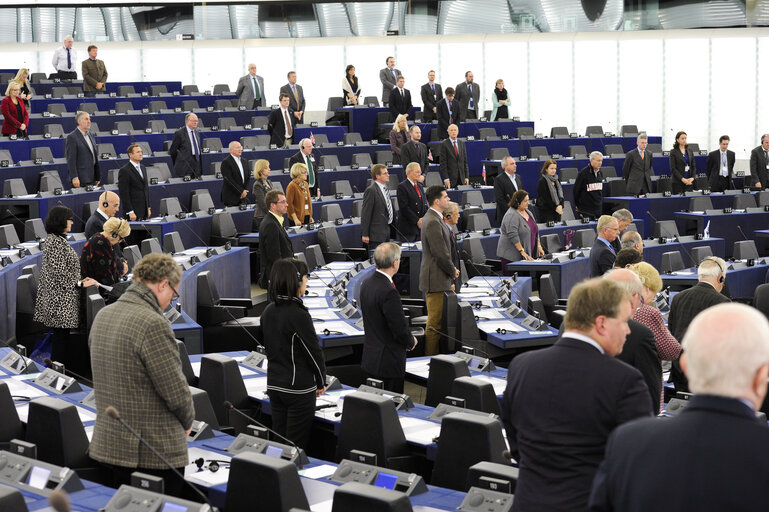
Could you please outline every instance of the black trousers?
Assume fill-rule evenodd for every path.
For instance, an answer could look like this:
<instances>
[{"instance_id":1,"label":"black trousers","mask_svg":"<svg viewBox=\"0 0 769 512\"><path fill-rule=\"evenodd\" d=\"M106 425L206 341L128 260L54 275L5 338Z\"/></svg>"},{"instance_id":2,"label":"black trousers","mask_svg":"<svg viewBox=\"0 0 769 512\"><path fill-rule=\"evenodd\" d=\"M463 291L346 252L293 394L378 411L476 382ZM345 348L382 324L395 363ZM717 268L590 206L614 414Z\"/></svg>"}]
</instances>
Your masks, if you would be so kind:
<instances>
[{"instance_id":1,"label":"black trousers","mask_svg":"<svg viewBox=\"0 0 769 512\"><path fill-rule=\"evenodd\" d=\"M66 369L90 379L92 374L90 360L90 353L87 341L87 334L76 331L73 334L69 328L54 328L51 339L52 345L51 360L64 364Z\"/></svg>"},{"instance_id":2,"label":"black trousers","mask_svg":"<svg viewBox=\"0 0 769 512\"><path fill-rule=\"evenodd\" d=\"M370 378L380 380L383 382L384 389L396 393L403 393L404 389L405 377L393 378L387 378L381 377L371 374L367 374L367 377Z\"/></svg>"},{"instance_id":3,"label":"black trousers","mask_svg":"<svg viewBox=\"0 0 769 512\"><path fill-rule=\"evenodd\" d=\"M101 463L101 465L108 469L111 474L111 486L118 489L122 484L130 485L131 481L131 474L135 472L139 472L163 478L164 482L164 493L179 498L200 502L200 497L185 484L174 472L169 469L162 470L158 469L138 468L131 468L109 464ZM184 467L176 468L180 473L184 474Z\"/></svg>"},{"instance_id":4,"label":"black trousers","mask_svg":"<svg viewBox=\"0 0 769 512\"><path fill-rule=\"evenodd\" d=\"M729 177L724 177L719 175L716 182L711 183L711 191L716 192L722 192L728 189L733 188L731 186Z\"/></svg>"},{"instance_id":5,"label":"black trousers","mask_svg":"<svg viewBox=\"0 0 769 512\"><path fill-rule=\"evenodd\" d=\"M289 439L303 449L307 449L314 419L316 399L315 392L299 394L286 393L273 390L267 390L272 411L272 427L277 433Z\"/></svg>"}]
</instances>

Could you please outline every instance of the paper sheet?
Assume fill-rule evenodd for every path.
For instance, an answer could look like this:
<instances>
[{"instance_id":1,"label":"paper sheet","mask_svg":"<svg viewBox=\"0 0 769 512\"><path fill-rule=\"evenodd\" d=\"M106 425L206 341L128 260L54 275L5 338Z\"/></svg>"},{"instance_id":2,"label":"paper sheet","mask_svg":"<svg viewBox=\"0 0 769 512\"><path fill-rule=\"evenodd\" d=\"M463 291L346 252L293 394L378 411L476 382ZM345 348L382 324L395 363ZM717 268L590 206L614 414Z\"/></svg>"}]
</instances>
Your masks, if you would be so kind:
<instances>
[{"instance_id":1,"label":"paper sheet","mask_svg":"<svg viewBox=\"0 0 769 512\"><path fill-rule=\"evenodd\" d=\"M255 377L247 379L244 379L244 384L246 388L249 397L260 399L264 398L266 396L267 382L267 376L263 377Z\"/></svg>"},{"instance_id":2,"label":"paper sheet","mask_svg":"<svg viewBox=\"0 0 769 512\"><path fill-rule=\"evenodd\" d=\"M490 297L492 296L479 296L477 297L467 297L463 300L466 302L475 303L480 303L495 307L500 298L496 296Z\"/></svg>"},{"instance_id":3,"label":"paper sheet","mask_svg":"<svg viewBox=\"0 0 769 512\"><path fill-rule=\"evenodd\" d=\"M28 397L32 399L45 396L49 396L45 392L18 379L18 377L12 377L1 380L7 384L11 395Z\"/></svg>"},{"instance_id":4,"label":"paper sheet","mask_svg":"<svg viewBox=\"0 0 769 512\"><path fill-rule=\"evenodd\" d=\"M333 500L327 500L314 504L310 506L311 512L331 512L332 510Z\"/></svg>"},{"instance_id":5,"label":"paper sheet","mask_svg":"<svg viewBox=\"0 0 769 512\"><path fill-rule=\"evenodd\" d=\"M486 287L487 288L470 288L466 290L464 288L458 295L458 300L465 300L468 298L480 297L489 296L495 295L495 291L490 288Z\"/></svg>"},{"instance_id":6,"label":"paper sheet","mask_svg":"<svg viewBox=\"0 0 769 512\"><path fill-rule=\"evenodd\" d=\"M422 360L408 361L407 359L406 368L406 373L417 376L421 378L427 379L429 375L429 360Z\"/></svg>"},{"instance_id":7,"label":"paper sheet","mask_svg":"<svg viewBox=\"0 0 769 512\"><path fill-rule=\"evenodd\" d=\"M199 470L195 464L192 464L185 467L185 480L198 484L204 487L210 487L227 483L229 476L229 468L225 467L220 467L216 473L204 468L208 465L208 461L203 469Z\"/></svg>"},{"instance_id":8,"label":"paper sheet","mask_svg":"<svg viewBox=\"0 0 769 512\"><path fill-rule=\"evenodd\" d=\"M493 309L483 308L485 309L475 310L473 315L477 316L479 321L486 320L492 320L501 319L505 318L501 311L497 309Z\"/></svg>"},{"instance_id":9,"label":"paper sheet","mask_svg":"<svg viewBox=\"0 0 769 512\"><path fill-rule=\"evenodd\" d=\"M441 425L434 422L412 418L408 418L400 417L402 427L404 424L403 420L407 419L406 425L403 429L407 441L423 445L427 445L432 444L434 439L440 435Z\"/></svg>"},{"instance_id":10,"label":"paper sheet","mask_svg":"<svg viewBox=\"0 0 769 512\"><path fill-rule=\"evenodd\" d=\"M503 321L483 321L478 323L478 328L487 333L496 333L498 328L505 329L509 333L516 333L523 332L527 330L508 320Z\"/></svg>"},{"instance_id":11,"label":"paper sheet","mask_svg":"<svg viewBox=\"0 0 769 512\"><path fill-rule=\"evenodd\" d=\"M338 309L321 309L314 309L309 313L313 319L332 320L341 320L341 318L338 313L337 314Z\"/></svg>"},{"instance_id":12,"label":"paper sheet","mask_svg":"<svg viewBox=\"0 0 769 512\"><path fill-rule=\"evenodd\" d=\"M27 423L29 407L29 402L16 402L16 408L17 414L19 418L22 423Z\"/></svg>"},{"instance_id":13,"label":"paper sheet","mask_svg":"<svg viewBox=\"0 0 769 512\"><path fill-rule=\"evenodd\" d=\"M77 411L79 415L81 422L85 423L95 421L96 417L96 413L89 410L85 408L80 406L76 406Z\"/></svg>"},{"instance_id":14,"label":"paper sheet","mask_svg":"<svg viewBox=\"0 0 769 512\"><path fill-rule=\"evenodd\" d=\"M330 270L321 270L319 271L315 271L310 274L310 280L314 278L326 282L324 283L330 284L335 280L335 274ZM343 273L345 272L340 272Z\"/></svg>"},{"instance_id":15,"label":"paper sheet","mask_svg":"<svg viewBox=\"0 0 769 512\"><path fill-rule=\"evenodd\" d=\"M93 425L89 425L89 426L84 427L85 432L87 437L89 441L89 443L91 442L93 435L94 427Z\"/></svg>"},{"instance_id":16,"label":"paper sheet","mask_svg":"<svg viewBox=\"0 0 769 512\"><path fill-rule=\"evenodd\" d=\"M326 264L323 268L333 270L345 270L343 271L351 270L355 267L356 263L348 261L337 261L331 262Z\"/></svg>"},{"instance_id":17,"label":"paper sheet","mask_svg":"<svg viewBox=\"0 0 769 512\"><path fill-rule=\"evenodd\" d=\"M306 297L302 299L305 306L309 309L323 308L327 309L330 305L328 300L323 297Z\"/></svg>"},{"instance_id":18,"label":"paper sheet","mask_svg":"<svg viewBox=\"0 0 769 512\"><path fill-rule=\"evenodd\" d=\"M305 469L299 471L300 476L301 476L313 479L319 479L328 477L332 475L336 470L336 466L328 464L322 464L324 465L317 466L313 468Z\"/></svg>"},{"instance_id":19,"label":"paper sheet","mask_svg":"<svg viewBox=\"0 0 769 512\"><path fill-rule=\"evenodd\" d=\"M323 334L324 330L328 329L332 334L330 335L338 335L339 332L346 335L359 335L364 333L352 324L344 321L326 321L328 322L313 323L317 334Z\"/></svg>"}]
</instances>

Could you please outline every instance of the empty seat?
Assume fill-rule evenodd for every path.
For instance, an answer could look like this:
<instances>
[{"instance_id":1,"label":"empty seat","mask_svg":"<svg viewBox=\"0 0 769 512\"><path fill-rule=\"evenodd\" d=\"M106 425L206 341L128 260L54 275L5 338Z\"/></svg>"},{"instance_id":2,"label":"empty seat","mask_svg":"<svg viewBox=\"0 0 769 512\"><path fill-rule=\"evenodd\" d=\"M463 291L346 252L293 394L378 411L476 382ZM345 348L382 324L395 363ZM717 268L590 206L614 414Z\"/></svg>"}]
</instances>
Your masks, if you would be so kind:
<instances>
[{"instance_id":1,"label":"empty seat","mask_svg":"<svg viewBox=\"0 0 769 512\"><path fill-rule=\"evenodd\" d=\"M743 240L734 243L733 256L736 260L758 259L758 252L754 240Z\"/></svg>"},{"instance_id":2,"label":"empty seat","mask_svg":"<svg viewBox=\"0 0 769 512\"><path fill-rule=\"evenodd\" d=\"M352 206L352 217L357 217L357 218L361 217L362 207L363 200L354 200Z\"/></svg>"},{"instance_id":3,"label":"empty seat","mask_svg":"<svg viewBox=\"0 0 769 512\"><path fill-rule=\"evenodd\" d=\"M30 401L29 406L26 436L26 441L37 445L37 454L39 459L52 464L74 468L83 468L89 465L89 460L87 452L89 442L82 422L75 405L54 397L43 397Z\"/></svg>"},{"instance_id":4,"label":"empty seat","mask_svg":"<svg viewBox=\"0 0 769 512\"><path fill-rule=\"evenodd\" d=\"M149 111L153 113L160 113L162 109L167 111L168 107L165 101L159 100L154 100L156 101L151 101L149 104Z\"/></svg>"},{"instance_id":5,"label":"empty seat","mask_svg":"<svg viewBox=\"0 0 769 512\"><path fill-rule=\"evenodd\" d=\"M18 235L13 225L11 224L7 224L3 225L0 225L0 248L7 248L12 247L19 244L20 242Z\"/></svg>"},{"instance_id":6,"label":"empty seat","mask_svg":"<svg viewBox=\"0 0 769 512\"><path fill-rule=\"evenodd\" d=\"M434 185L444 185L443 181L439 172L436 171L426 172L424 185L426 189L427 188Z\"/></svg>"},{"instance_id":7,"label":"empty seat","mask_svg":"<svg viewBox=\"0 0 769 512\"><path fill-rule=\"evenodd\" d=\"M47 111L51 114L59 116L67 112L65 104L61 103L50 103L47 108Z\"/></svg>"},{"instance_id":8,"label":"empty seat","mask_svg":"<svg viewBox=\"0 0 769 512\"><path fill-rule=\"evenodd\" d=\"M180 253L184 252L184 246L180 236L177 231L173 231L164 235L163 245L163 249L165 253L173 254Z\"/></svg>"},{"instance_id":9,"label":"empty seat","mask_svg":"<svg viewBox=\"0 0 769 512\"><path fill-rule=\"evenodd\" d=\"M569 145L569 156L573 158L586 158L588 153L584 145Z\"/></svg>"},{"instance_id":10,"label":"empty seat","mask_svg":"<svg viewBox=\"0 0 769 512\"><path fill-rule=\"evenodd\" d=\"M483 195L480 190L473 190L469 191L463 191L460 204L463 206L467 205L478 206L482 206L484 202Z\"/></svg>"},{"instance_id":11,"label":"empty seat","mask_svg":"<svg viewBox=\"0 0 769 512\"><path fill-rule=\"evenodd\" d=\"M496 131L494 127L488 127L484 128L479 128L478 131L479 133L478 138L481 140L491 140L499 138Z\"/></svg>"},{"instance_id":12,"label":"empty seat","mask_svg":"<svg viewBox=\"0 0 769 512\"><path fill-rule=\"evenodd\" d=\"M393 162L393 153L389 151L376 151L374 157L374 163L386 165L389 162Z\"/></svg>"},{"instance_id":13,"label":"empty seat","mask_svg":"<svg viewBox=\"0 0 769 512\"><path fill-rule=\"evenodd\" d=\"M228 84L215 84L213 90L213 94L226 94L230 93L230 90Z\"/></svg>"},{"instance_id":14,"label":"empty seat","mask_svg":"<svg viewBox=\"0 0 769 512\"><path fill-rule=\"evenodd\" d=\"M136 92L133 86L129 85L124 85L118 87L117 95L125 97L129 95L130 94L136 94Z\"/></svg>"},{"instance_id":15,"label":"empty seat","mask_svg":"<svg viewBox=\"0 0 769 512\"><path fill-rule=\"evenodd\" d=\"M455 379L452 385L451 396L463 399L465 400L465 407L468 409L500 415L501 414L498 400L492 384L490 382L470 377L460 377Z\"/></svg>"},{"instance_id":16,"label":"empty seat","mask_svg":"<svg viewBox=\"0 0 769 512\"><path fill-rule=\"evenodd\" d=\"M509 152L508 148L505 147L501 148L490 148L489 160L496 160L500 161L508 156L509 156Z\"/></svg>"},{"instance_id":17,"label":"empty seat","mask_svg":"<svg viewBox=\"0 0 769 512\"><path fill-rule=\"evenodd\" d=\"M249 398L237 362L232 358L219 354L206 354L201 359L198 387L208 393L211 403L215 404L214 409L219 424L223 426L234 426L243 422L238 414L230 414L230 410L223 405L225 401L229 401L238 409L249 407Z\"/></svg>"},{"instance_id":18,"label":"empty seat","mask_svg":"<svg viewBox=\"0 0 769 512\"><path fill-rule=\"evenodd\" d=\"M450 395L453 383L456 378L470 375L467 363L457 357L446 355L437 355L430 359L425 405L430 407L434 407L443 402L446 396Z\"/></svg>"},{"instance_id":19,"label":"empty seat","mask_svg":"<svg viewBox=\"0 0 769 512\"><path fill-rule=\"evenodd\" d=\"M339 168L340 164L337 155L322 155L320 158L320 165L324 167L325 170L331 170Z\"/></svg>"},{"instance_id":20,"label":"empty seat","mask_svg":"<svg viewBox=\"0 0 769 512\"><path fill-rule=\"evenodd\" d=\"M38 192L53 192L57 188L64 189L61 179L57 172L44 172L40 174L40 182L38 188Z\"/></svg>"},{"instance_id":21,"label":"empty seat","mask_svg":"<svg viewBox=\"0 0 769 512\"><path fill-rule=\"evenodd\" d=\"M699 247L695 247L691 249L691 257L693 261L691 262L692 266L698 266L705 259L713 256L712 248L709 246L703 246Z\"/></svg>"},{"instance_id":22,"label":"empty seat","mask_svg":"<svg viewBox=\"0 0 769 512\"><path fill-rule=\"evenodd\" d=\"M202 144L203 148L208 148L212 152L220 152L223 147L220 138L216 137L207 137L202 139Z\"/></svg>"},{"instance_id":23,"label":"empty seat","mask_svg":"<svg viewBox=\"0 0 769 512\"><path fill-rule=\"evenodd\" d=\"M228 242L232 245L237 245L237 239L238 233L231 215L228 211L214 213L212 220L211 233L210 240L210 244L216 246L223 245Z\"/></svg>"},{"instance_id":24,"label":"empty seat","mask_svg":"<svg viewBox=\"0 0 769 512\"><path fill-rule=\"evenodd\" d=\"M637 125L622 125L620 129L620 135L623 137L638 137L639 131Z\"/></svg>"},{"instance_id":25,"label":"empty seat","mask_svg":"<svg viewBox=\"0 0 769 512\"><path fill-rule=\"evenodd\" d=\"M596 232L592 229L580 229L575 232L572 244L575 248L590 248L594 243L597 237Z\"/></svg>"},{"instance_id":26,"label":"empty seat","mask_svg":"<svg viewBox=\"0 0 769 512\"><path fill-rule=\"evenodd\" d=\"M713 209L713 206L711 198L707 196L702 196L698 197L694 197L690 198L689 205L689 211L695 212L698 211L704 211Z\"/></svg>"},{"instance_id":27,"label":"empty seat","mask_svg":"<svg viewBox=\"0 0 769 512\"><path fill-rule=\"evenodd\" d=\"M661 257L660 272L662 274L668 274L686 268L684 264L680 251L671 251L669 252L664 252Z\"/></svg>"},{"instance_id":28,"label":"empty seat","mask_svg":"<svg viewBox=\"0 0 769 512\"><path fill-rule=\"evenodd\" d=\"M606 178L616 178L617 176L617 172L615 167L611 166L603 166L602 168L601 166L601 171L605 179Z\"/></svg>"},{"instance_id":29,"label":"empty seat","mask_svg":"<svg viewBox=\"0 0 769 512\"><path fill-rule=\"evenodd\" d=\"M362 142L361 134L356 132L352 132L350 133L345 133L343 136L343 141L345 145L354 145L358 142Z\"/></svg>"},{"instance_id":30,"label":"empty seat","mask_svg":"<svg viewBox=\"0 0 769 512\"><path fill-rule=\"evenodd\" d=\"M46 146L40 146L31 148L30 153L30 159L34 162L39 158L44 163L50 163L54 162L54 158L51 151L50 147Z\"/></svg>"},{"instance_id":31,"label":"empty seat","mask_svg":"<svg viewBox=\"0 0 769 512\"><path fill-rule=\"evenodd\" d=\"M549 254L551 254L560 251L562 248L561 240L558 233L553 233L549 234L543 235L539 238L544 251Z\"/></svg>"},{"instance_id":32,"label":"empty seat","mask_svg":"<svg viewBox=\"0 0 769 512\"><path fill-rule=\"evenodd\" d=\"M117 154L112 143L98 143L97 146L97 155L100 159L102 155L107 155L111 158L117 157Z\"/></svg>"},{"instance_id":33,"label":"empty seat","mask_svg":"<svg viewBox=\"0 0 769 512\"><path fill-rule=\"evenodd\" d=\"M325 266L325 259L323 255L322 249L319 244L314 244L306 247L305 252L304 252L307 264L310 269L314 269Z\"/></svg>"},{"instance_id":34,"label":"empty seat","mask_svg":"<svg viewBox=\"0 0 769 512\"><path fill-rule=\"evenodd\" d=\"M652 153L653 156L657 156L662 155L662 145L657 143L649 143L647 146L647 151L651 153Z\"/></svg>"},{"instance_id":35,"label":"empty seat","mask_svg":"<svg viewBox=\"0 0 769 512\"><path fill-rule=\"evenodd\" d=\"M152 178L157 178L158 183L162 183L166 182L172 178L170 170L166 162L157 162L151 166L147 166L147 176L151 182Z\"/></svg>"},{"instance_id":36,"label":"empty seat","mask_svg":"<svg viewBox=\"0 0 769 512\"><path fill-rule=\"evenodd\" d=\"M608 182L608 193L609 197L619 197L627 195L627 191L626 182L623 180L613 180Z\"/></svg>"},{"instance_id":37,"label":"empty seat","mask_svg":"<svg viewBox=\"0 0 769 512\"><path fill-rule=\"evenodd\" d=\"M756 197L753 195L737 195L733 197L732 209L740 209L753 208L757 206L756 201Z\"/></svg>"},{"instance_id":38,"label":"empty seat","mask_svg":"<svg viewBox=\"0 0 769 512\"><path fill-rule=\"evenodd\" d=\"M162 198L160 201L160 210L159 212L161 216L175 216L183 211L180 204L178 197L169 197L167 198Z\"/></svg>"},{"instance_id":39,"label":"empty seat","mask_svg":"<svg viewBox=\"0 0 769 512\"><path fill-rule=\"evenodd\" d=\"M63 128L61 124L46 124L43 128L43 134L49 134L51 138L60 138L64 136L64 132Z\"/></svg>"},{"instance_id":40,"label":"empty seat","mask_svg":"<svg viewBox=\"0 0 769 512\"><path fill-rule=\"evenodd\" d=\"M570 134L568 128L564 126L557 126L551 128L551 132L550 137L553 138L569 138Z\"/></svg>"},{"instance_id":41,"label":"empty seat","mask_svg":"<svg viewBox=\"0 0 769 512\"><path fill-rule=\"evenodd\" d=\"M159 96L164 93L168 93L166 85L151 85L150 88L150 95L153 96Z\"/></svg>"},{"instance_id":42,"label":"empty seat","mask_svg":"<svg viewBox=\"0 0 769 512\"><path fill-rule=\"evenodd\" d=\"M199 90L197 85L183 85L182 88L182 94L185 95L191 95L196 94L200 91Z\"/></svg>"},{"instance_id":43,"label":"empty seat","mask_svg":"<svg viewBox=\"0 0 769 512\"><path fill-rule=\"evenodd\" d=\"M337 219L343 219L344 217L339 204L333 203L335 204L326 204L321 207L321 220L324 222L330 221L334 221Z\"/></svg>"},{"instance_id":44,"label":"empty seat","mask_svg":"<svg viewBox=\"0 0 769 512\"><path fill-rule=\"evenodd\" d=\"M141 252L143 256L154 253L162 253L163 251L157 238L152 237L141 241Z\"/></svg>"},{"instance_id":45,"label":"empty seat","mask_svg":"<svg viewBox=\"0 0 769 512\"><path fill-rule=\"evenodd\" d=\"M47 76L46 73L40 72L30 73L30 79L29 77L30 82L34 83L38 83L42 81L42 80L46 80Z\"/></svg>"},{"instance_id":46,"label":"empty seat","mask_svg":"<svg viewBox=\"0 0 769 512\"><path fill-rule=\"evenodd\" d=\"M534 127L516 127L516 137L520 139L529 139L534 138Z\"/></svg>"},{"instance_id":47,"label":"empty seat","mask_svg":"<svg viewBox=\"0 0 769 512\"><path fill-rule=\"evenodd\" d=\"M362 169L369 169L373 164L371 159L371 155L367 153L357 153L352 155L351 160L351 164L356 164Z\"/></svg>"},{"instance_id":48,"label":"empty seat","mask_svg":"<svg viewBox=\"0 0 769 512\"><path fill-rule=\"evenodd\" d=\"M602 137L604 134L604 128L600 125L587 126L585 133L585 137Z\"/></svg>"},{"instance_id":49,"label":"empty seat","mask_svg":"<svg viewBox=\"0 0 769 512\"><path fill-rule=\"evenodd\" d=\"M219 117L217 120L217 126L219 130L227 131L232 130L236 128L236 122L234 118L228 117Z\"/></svg>"},{"instance_id":50,"label":"empty seat","mask_svg":"<svg viewBox=\"0 0 769 512\"><path fill-rule=\"evenodd\" d=\"M232 106L228 99L216 99L214 105L215 110L223 110Z\"/></svg>"},{"instance_id":51,"label":"empty seat","mask_svg":"<svg viewBox=\"0 0 769 512\"><path fill-rule=\"evenodd\" d=\"M672 220L665 220L663 221L657 221L654 226L653 235L656 239L658 237L671 238L679 238L679 233L677 228L676 221Z\"/></svg>"},{"instance_id":52,"label":"empty seat","mask_svg":"<svg viewBox=\"0 0 769 512\"><path fill-rule=\"evenodd\" d=\"M82 103L79 105L77 110L89 113L90 115L94 115L97 112L98 108L96 103L86 102L88 103Z\"/></svg>"},{"instance_id":53,"label":"empty seat","mask_svg":"<svg viewBox=\"0 0 769 512\"><path fill-rule=\"evenodd\" d=\"M199 189L194 191L191 200L191 211L207 211L211 208L215 208L213 200L208 189Z\"/></svg>"},{"instance_id":54,"label":"empty seat","mask_svg":"<svg viewBox=\"0 0 769 512\"><path fill-rule=\"evenodd\" d=\"M147 126L153 133L160 133L164 132L167 128L166 124L164 120L160 119L161 120L149 120Z\"/></svg>"},{"instance_id":55,"label":"empty seat","mask_svg":"<svg viewBox=\"0 0 769 512\"><path fill-rule=\"evenodd\" d=\"M119 173L120 169L114 168L116 169L108 169L106 179L102 180L106 184L113 184L117 185L119 181Z\"/></svg>"},{"instance_id":56,"label":"empty seat","mask_svg":"<svg viewBox=\"0 0 769 512\"><path fill-rule=\"evenodd\" d=\"M605 144L603 153L608 156L615 157L622 157L626 154L623 148L620 144Z\"/></svg>"},{"instance_id":57,"label":"empty seat","mask_svg":"<svg viewBox=\"0 0 769 512\"><path fill-rule=\"evenodd\" d=\"M197 100L183 100L182 103L182 110L186 112L190 112L199 109L201 109Z\"/></svg>"},{"instance_id":58,"label":"empty seat","mask_svg":"<svg viewBox=\"0 0 769 512\"><path fill-rule=\"evenodd\" d=\"M349 181L347 180L338 180L331 183L331 194L335 195L340 193L344 196L348 197L354 195Z\"/></svg>"},{"instance_id":59,"label":"empty seat","mask_svg":"<svg viewBox=\"0 0 769 512\"><path fill-rule=\"evenodd\" d=\"M133 105L131 102L125 101L120 101L115 103L115 109L116 113L125 114L127 114L129 110L134 110Z\"/></svg>"},{"instance_id":60,"label":"empty seat","mask_svg":"<svg viewBox=\"0 0 769 512\"><path fill-rule=\"evenodd\" d=\"M125 135L130 133L134 129L131 121L116 121L113 125L113 130L117 130L118 134Z\"/></svg>"},{"instance_id":61,"label":"empty seat","mask_svg":"<svg viewBox=\"0 0 769 512\"><path fill-rule=\"evenodd\" d=\"M246 136L240 138L240 143L244 150L254 150L257 146L257 136Z\"/></svg>"},{"instance_id":62,"label":"empty seat","mask_svg":"<svg viewBox=\"0 0 769 512\"><path fill-rule=\"evenodd\" d=\"M467 231L482 231L485 229L490 229L491 227L489 219L487 213L474 213L476 214L469 215L466 221L466 227Z\"/></svg>"},{"instance_id":63,"label":"empty seat","mask_svg":"<svg viewBox=\"0 0 769 512\"><path fill-rule=\"evenodd\" d=\"M576 179L579 171L577 168L561 168L559 172L560 177L560 181L569 182Z\"/></svg>"},{"instance_id":64,"label":"empty seat","mask_svg":"<svg viewBox=\"0 0 769 512\"><path fill-rule=\"evenodd\" d=\"M378 107L380 106L378 98L375 96L365 96L364 99L363 104L368 106L369 105L375 105L373 106Z\"/></svg>"},{"instance_id":65,"label":"empty seat","mask_svg":"<svg viewBox=\"0 0 769 512\"><path fill-rule=\"evenodd\" d=\"M59 99L64 98L65 95L69 94L67 87L53 87L51 91L52 98Z\"/></svg>"},{"instance_id":66,"label":"empty seat","mask_svg":"<svg viewBox=\"0 0 769 512\"><path fill-rule=\"evenodd\" d=\"M543 146L533 146L529 148L529 159L545 160L550 158L547 147Z\"/></svg>"}]
</instances>

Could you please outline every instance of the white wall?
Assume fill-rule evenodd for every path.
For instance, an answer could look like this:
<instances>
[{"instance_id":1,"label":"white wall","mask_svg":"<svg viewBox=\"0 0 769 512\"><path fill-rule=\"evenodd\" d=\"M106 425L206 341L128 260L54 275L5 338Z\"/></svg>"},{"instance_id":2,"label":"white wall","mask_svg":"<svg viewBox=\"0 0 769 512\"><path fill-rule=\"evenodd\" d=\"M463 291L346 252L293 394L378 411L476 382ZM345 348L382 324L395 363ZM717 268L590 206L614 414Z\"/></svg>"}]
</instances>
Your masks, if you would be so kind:
<instances>
[{"instance_id":1,"label":"white wall","mask_svg":"<svg viewBox=\"0 0 769 512\"><path fill-rule=\"evenodd\" d=\"M324 111L329 96L341 96L341 82L346 64L355 65L364 96L382 96L378 73L388 55L394 55L416 104L421 104L418 91L431 68L444 88L462 82L466 70L472 70L482 92L482 105L489 110L495 80L502 77L513 101L510 114L536 122L536 131L548 134L552 126L563 125L582 134L587 125L601 124L607 131L619 132L620 125L633 124L653 135L662 135L664 147L672 146L675 131L683 130L703 148L715 149L719 135L729 134L739 158L746 158L763 133L769 131L769 103L758 92L769 83L769 67L759 67L759 55L769 55L769 29L712 30L489 35L273 39L99 43L99 57L105 61L112 81L171 80L197 84L201 90L211 89L215 83L228 83L233 90L249 62L256 62L259 74L264 76L268 104L276 103L280 86L286 83L286 72L295 69L308 101L308 110ZM50 73L50 58L56 44L0 45L5 67L27 67ZM84 43L76 45L80 60L86 56Z\"/></svg>"}]
</instances>

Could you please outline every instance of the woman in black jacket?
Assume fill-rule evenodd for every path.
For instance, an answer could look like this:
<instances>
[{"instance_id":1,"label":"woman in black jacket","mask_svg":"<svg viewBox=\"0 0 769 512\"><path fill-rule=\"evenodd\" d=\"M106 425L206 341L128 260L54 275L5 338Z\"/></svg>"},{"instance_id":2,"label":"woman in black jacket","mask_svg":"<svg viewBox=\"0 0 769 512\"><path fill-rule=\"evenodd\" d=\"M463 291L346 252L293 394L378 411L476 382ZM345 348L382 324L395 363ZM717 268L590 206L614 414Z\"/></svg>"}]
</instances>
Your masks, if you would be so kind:
<instances>
[{"instance_id":1,"label":"woman in black jacket","mask_svg":"<svg viewBox=\"0 0 769 512\"><path fill-rule=\"evenodd\" d=\"M693 152L688 148L687 139L687 134L680 130L676 135L676 139L672 150L669 157L672 180L672 194L682 194L683 192L693 190L693 185L696 174L696 164Z\"/></svg>"},{"instance_id":2,"label":"woman in black jacket","mask_svg":"<svg viewBox=\"0 0 769 512\"><path fill-rule=\"evenodd\" d=\"M271 403L273 428L277 433L286 437L302 448L307 448L314 418L316 398L325 392L325 363L310 315L301 298L305 293L308 277L308 266L300 260L285 258L275 262L272 266L269 289L270 303L265 309L261 317L261 325L269 328L263 329L268 362L267 392Z\"/></svg>"},{"instance_id":3,"label":"woman in black jacket","mask_svg":"<svg viewBox=\"0 0 769 512\"><path fill-rule=\"evenodd\" d=\"M540 218L539 222L544 223L551 221L556 222L560 222L563 211L564 200L563 191L557 175L557 164L555 160L550 159L545 162L541 171L542 175L537 184L537 199L536 204Z\"/></svg>"}]
</instances>

